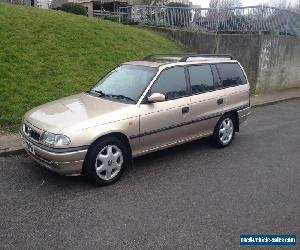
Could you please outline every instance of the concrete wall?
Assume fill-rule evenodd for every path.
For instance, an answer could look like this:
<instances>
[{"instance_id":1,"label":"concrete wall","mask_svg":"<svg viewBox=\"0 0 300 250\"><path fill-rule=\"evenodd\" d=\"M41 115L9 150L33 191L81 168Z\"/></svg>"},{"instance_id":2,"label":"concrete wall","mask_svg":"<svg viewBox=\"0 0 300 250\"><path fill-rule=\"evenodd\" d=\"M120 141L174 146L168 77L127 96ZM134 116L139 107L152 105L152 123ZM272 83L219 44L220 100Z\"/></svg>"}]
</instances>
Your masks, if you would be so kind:
<instances>
[{"instance_id":1,"label":"concrete wall","mask_svg":"<svg viewBox=\"0 0 300 250\"><path fill-rule=\"evenodd\" d=\"M163 33L175 40L183 44L195 52L200 53L207 53L232 54L235 58L241 62L248 76L252 92L264 91L265 92L276 89L300 86L300 39L289 36L237 34L211 34L175 29L159 28L155 27L154 29Z\"/></svg>"},{"instance_id":2,"label":"concrete wall","mask_svg":"<svg viewBox=\"0 0 300 250\"><path fill-rule=\"evenodd\" d=\"M230 54L240 62L244 68L247 74L251 87L252 92L255 92L257 79L258 75L259 59L260 53L261 40L259 35L218 35L218 41L216 45L217 49L216 48L216 53L225 54Z\"/></svg>"},{"instance_id":3,"label":"concrete wall","mask_svg":"<svg viewBox=\"0 0 300 250\"><path fill-rule=\"evenodd\" d=\"M261 47L259 63L258 76L256 90L258 92L264 92L270 89L281 89L291 87L295 87L300 86L300 38L297 38L289 36L262 36L262 43Z\"/></svg>"}]
</instances>

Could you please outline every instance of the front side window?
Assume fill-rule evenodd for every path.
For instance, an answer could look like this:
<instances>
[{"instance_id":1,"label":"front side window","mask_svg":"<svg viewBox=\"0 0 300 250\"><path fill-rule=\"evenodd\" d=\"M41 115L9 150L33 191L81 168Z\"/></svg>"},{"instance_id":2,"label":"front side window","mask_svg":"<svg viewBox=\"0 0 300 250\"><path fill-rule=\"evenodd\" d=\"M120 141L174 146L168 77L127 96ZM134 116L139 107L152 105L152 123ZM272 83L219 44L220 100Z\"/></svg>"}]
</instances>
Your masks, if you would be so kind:
<instances>
[{"instance_id":1,"label":"front side window","mask_svg":"<svg viewBox=\"0 0 300 250\"><path fill-rule=\"evenodd\" d=\"M136 102L140 97L145 89L153 78L157 71L156 68L142 66L132 65L122 65L111 71L108 75L98 82L91 90L91 92L98 93L104 96L112 98L121 99L125 99L130 100Z\"/></svg>"},{"instance_id":2,"label":"front side window","mask_svg":"<svg viewBox=\"0 0 300 250\"><path fill-rule=\"evenodd\" d=\"M184 67L172 67L172 68L164 70L163 70L154 84L151 88L151 93L158 93L163 94L166 96L166 100L170 100L175 99L186 96L187 94L187 88L185 76Z\"/></svg>"},{"instance_id":3,"label":"front side window","mask_svg":"<svg viewBox=\"0 0 300 250\"><path fill-rule=\"evenodd\" d=\"M235 86L247 83L246 78L242 70L238 64L236 63L219 63L221 64L216 64L221 80L222 87L228 87Z\"/></svg>"},{"instance_id":4,"label":"front side window","mask_svg":"<svg viewBox=\"0 0 300 250\"><path fill-rule=\"evenodd\" d=\"M188 68L190 79L192 90L192 94L195 94L212 90L214 89L214 80L210 65L196 65L194 66L189 66Z\"/></svg>"}]
</instances>

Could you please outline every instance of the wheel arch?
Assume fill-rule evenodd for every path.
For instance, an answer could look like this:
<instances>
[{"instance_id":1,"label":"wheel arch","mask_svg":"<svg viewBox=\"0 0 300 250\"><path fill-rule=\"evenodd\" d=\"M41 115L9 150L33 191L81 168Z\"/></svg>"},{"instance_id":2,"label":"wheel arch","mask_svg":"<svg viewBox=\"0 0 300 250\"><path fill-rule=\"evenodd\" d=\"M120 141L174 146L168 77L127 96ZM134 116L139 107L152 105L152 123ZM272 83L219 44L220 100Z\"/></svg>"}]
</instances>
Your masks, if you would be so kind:
<instances>
[{"instance_id":1,"label":"wheel arch","mask_svg":"<svg viewBox=\"0 0 300 250\"><path fill-rule=\"evenodd\" d=\"M229 111L225 113L224 114L224 115L229 114L233 116L235 125L235 132L239 132L239 118L237 110L233 110Z\"/></svg>"},{"instance_id":2,"label":"wheel arch","mask_svg":"<svg viewBox=\"0 0 300 250\"><path fill-rule=\"evenodd\" d=\"M93 141L89 147L89 149L95 144L99 141L105 139L103 138L113 137L117 138L123 142L125 144L129 151L130 157L132 157L132 151L130 143L128 138L124 133L118 132L111 132L100 136Z\"/></svg>"},{"instance_id":3,"label":"wheel arch","mask_svg":"<svg viewBox=\"0 0 300 250\"><path fill-rule=\"evenodd\" d=\"M86 177L92 181L94 183L98 185L106 185L111 184L118 180L122 174L123 170L124 172L124 167L128 164L131 164L131 147L129 143L129 141L126 135L120 132L111 132L100 136L93 141L90 145L86 154L85 157L82 168L82 175ZM113 139L112 138L120 140L124 145L125 151L128 147L128 149L125 155L125 163L127 160L127 163L112 180L100 180L100 178L95 171L95 166L94 168L95 163L94 161L99 149L96 148L97 144L97 143L101 143L101 140L107 140L106 142L104 141L104 143L109 142L109 139ZM123 156L124 158L124 153Z\"/></svg>"}]
</instances>

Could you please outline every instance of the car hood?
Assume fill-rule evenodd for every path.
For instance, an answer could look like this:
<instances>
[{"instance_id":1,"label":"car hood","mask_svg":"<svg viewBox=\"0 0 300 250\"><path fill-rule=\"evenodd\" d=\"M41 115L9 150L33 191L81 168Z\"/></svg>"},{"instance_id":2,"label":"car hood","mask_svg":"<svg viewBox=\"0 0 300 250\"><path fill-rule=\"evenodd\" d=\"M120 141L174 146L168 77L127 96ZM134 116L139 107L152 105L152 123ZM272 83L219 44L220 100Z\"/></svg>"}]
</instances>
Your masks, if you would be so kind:
<instances>
[{"instance_id":1,"label":"car hood","mask_svg":"<svg viewBox=\"0 0 300 250\"><path fill-rule=\"evenodd\" d=\"M85 93L74 95L41 105L29 111L25 114L24 119L41 130L49 131L55 133L61 132L65 129L80 124L84 124L81 129L91 126L107 122L113 122L112 120L108 121L105 118L107 115L124 109L134 105L109 100L89 95ZM116 118L120 119L120 115Z\"/></svg>"}]
</instances>

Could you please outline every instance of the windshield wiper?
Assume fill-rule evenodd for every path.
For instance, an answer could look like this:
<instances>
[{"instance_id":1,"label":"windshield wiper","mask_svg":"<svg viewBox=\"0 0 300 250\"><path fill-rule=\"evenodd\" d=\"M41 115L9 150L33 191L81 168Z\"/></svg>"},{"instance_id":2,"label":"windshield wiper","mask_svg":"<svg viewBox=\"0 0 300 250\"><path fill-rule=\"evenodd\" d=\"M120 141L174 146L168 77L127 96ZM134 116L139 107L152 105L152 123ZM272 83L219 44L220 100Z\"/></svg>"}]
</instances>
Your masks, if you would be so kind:
<instances>
[{"instance_id":1,"label":"windshield wiper","mask_svg":"<svg viewBox=\"0 0 300 250\"><path fill-rule=\"evenodd\" d=\"M86 91L87 94L96 95L97 93L97 96L106 96L106 94L101 91L91 89L91 90Z\"/></svg>"},{"instance_id":2,"label":"windshield wiper","mask_svg":"<svg viewBox=\"0 0 300 250\"><path fill-rule=\"evenodd\" d=\"M134 102L135 102L135 100L129 97L122 95L118 95L110 94L112 95L108 95L108 96L118 99L123 99L128 100Z\"/></svg>"},{"instance_id":3,"label":"windshield wiper","mask_svg":"<svg viewBox=\"0 0 300 250\"><path fill-rule=\"evenodd\" d=\"M100 95L98 96L110 96L108 95L102 91L100 90L101 91L97 90L91 90L94 92L98 94Z\"/></svg>"},{"instance_id":4,"label":"windshield wiper","mask_svg":"<svg viewBox=\"0 0 300 250\"><path fill-rule=\"evenodd\" d=\"M97 96L102 97L108 97L118 99L123 99L128 100L132 102L134 102L136 101L131 98L123 95L109 94L107 94L100 90L92 90L88 92L91 93L95 93L100 94Z\"/></svg>"}]
</instances>

